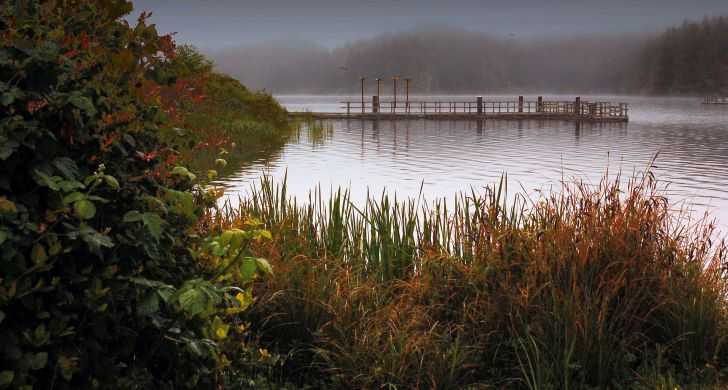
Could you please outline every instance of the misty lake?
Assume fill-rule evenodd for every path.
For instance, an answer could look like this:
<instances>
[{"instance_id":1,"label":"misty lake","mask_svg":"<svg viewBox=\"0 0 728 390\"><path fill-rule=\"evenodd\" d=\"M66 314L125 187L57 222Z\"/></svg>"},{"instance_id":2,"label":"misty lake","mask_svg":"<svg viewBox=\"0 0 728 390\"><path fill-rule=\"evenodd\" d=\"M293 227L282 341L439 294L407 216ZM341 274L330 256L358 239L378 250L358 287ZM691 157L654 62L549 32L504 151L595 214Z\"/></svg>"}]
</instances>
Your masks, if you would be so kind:
<instances>
[{"instance_id":1,"label":"misty lake","mask_svg":"<svg viewBox=\"0 0 728 390\"><path fill-rule=\"evenodd\" d=\"M275 156L243 167L214 184L225 186L229 200L243 194L265 173L281 181L287 171L289 193L301 199L318 184L324 192L337 187L350 188L354 201L363 199L367 192L378 193L384 189L401 197L418 195L421 189L427 199L439 197L451 198L456 192L495 184L504 173L508 176L509 190L531 193L559 188L560 180L582 179L596 184L608 169L610 176L620 171L627 177L636 171L644 171L654 156L659 153L653 171L666 188L666 194L675 207L689 206L699 215L708 209L718 220L724 232L728 225L728 105L703 105L701 98L658 98L614 96L583 96L582 99L629 103L630 122L626 124L586 123L576 126L574 122L488 120L480 127L475 121L446 121L406 120L394 121L342 120L330 121L331 131L314 134L302 130ZM278 100L290 111L337 111L343 96L277 96ZM465 100L463 96L441 97L423 97L419 100ZM486 100L512 100L513 97L487 96ZM548 97L561 100L570 100L574 97Z\"/></svg>"}]
</instances>

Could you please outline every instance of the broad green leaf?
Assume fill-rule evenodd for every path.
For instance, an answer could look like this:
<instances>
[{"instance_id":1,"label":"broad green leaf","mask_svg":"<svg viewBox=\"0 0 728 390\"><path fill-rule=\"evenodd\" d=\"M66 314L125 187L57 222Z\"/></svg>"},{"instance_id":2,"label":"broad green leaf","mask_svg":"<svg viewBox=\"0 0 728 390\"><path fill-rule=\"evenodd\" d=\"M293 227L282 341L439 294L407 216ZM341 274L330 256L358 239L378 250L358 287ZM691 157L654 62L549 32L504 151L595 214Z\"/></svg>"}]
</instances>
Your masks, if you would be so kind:
<instances>
[{"instance_id":1,"label":"broad green leaf","mask_svg":"<svg viewBox=\"0 0 728 390\"><path fill-rule=\"evenodd\" d=\"M13 153L20 145L19 143L13 140L3 139L3 137L0 137L0 160L5 160L13 154Z\"/></svg>"},{"instance_id":2,"label":"broad green leaf","mask_svg":"<svg viewBox=\"0 0 728 390\"><path fill-rule=\"evenodd\" d=\"M96 111L92 101L88 97L84 96L79 92L75 92L69 97L69 101L71 104L84 111L90 116L95 115Z\"/></svg>"},{"instance_id":3,"label":"broad green leaf","mask_svg":"<svg viewBox=\"0 0 728 390\"><path fill-rule=\"evenodd\" d=\"M84 184L78 181L74 180L61 180L58 182L58 186L62 191L67 192L85 188Z\"/></svg>"},{"instance_id":4,"label":"broad green leaf","mask_svg":"<svg viewBox=\"0 0 728 390\"><path fill-rule=\"evenodd\" d=\"M143 286L152 288L167 289L173 289L173 286L164 283L159 281L138 277L131 277L125 279L135 284Z\"/></svg>"},{"instance_id":5,"label":"broad green leaf","mask_svg":"<svg viewBox=\"0 0 728 390\"><path fill-rule=\"evenodd\" d=\"M196 219L195 212L195 208L193 195L188 192L166 189L164 200L168 203L170 211L176 214L183 215L190 219Z\"/></svg>"},{"instance_id":6,"label":"broad green leaf","mask_svg":"<svg viewBox=\"0 0 728 390\"><path fill-rule=\"evenodd\" d=\"M30 362L29 360L30 368L34 370L39 370L43 368L47 365L48 357L48 353L46 352L38 352L40 353L32 354L30 357Z\"/></svg>"},{"instance_id":7,"label":"broad green leaf","mask_svg":"<svg viewBox=\"0 0 728 390\"><path fill-rule=\"evenodd\" d=\"M161 236L162 229L162 225L164 222L160 216L154 213L142 213L142 220L144 224L148 229L150 233L154 238L158 240Z\"/></svg>"},{"instance_id":8,"label":"broad green leaf","mask_svg":"<svg viewBox=\"0 0 728 390\"><path fill-rule=\"evenodd\" d=\"M0 97L0 102L3 106L7 106L13 103L15 99L15 94L11 91L9 92L3 93Z\"/></svg>"},{"instance_id":9,"label":"broad green leaf","mask_svg":"<svg viewBox=\"0 0 728 390\"><path fill-rule=\"evenodd\" d=\"M85 199L86 199L86 195L80 192L76 191L68 195L63 198L63 203L66 205Z\"/></svg>"},{"instance_id":10,"label":"broad green leaf","mask_svg":"<svg viewBox=\"0 0 728 390\"><path fill-rule=\"evenodd\" d=\"M247 281L253 279L258 268L257 262L255 258L247 257L242 260L240 267L240 271L243 277Z\"/></svg>"},{"instance_id":11,"label":"broad green leaf","mask_svg":"<svg viewBox=\"0 0 728 390\"><path fill-rule=\"evenodd\" d=\"M53 160L53 165L64 175L66 179L70 180L74 180L78 179L79 173L79 169L75 162L71 159L67 157L60 157Z\"/></svg>"},{"instance_id":12,"label":"broad green leaf","mask_svg":"<svg viewBox=\"0 0 728 390\"><path fill-rule=\"evenodd\" d=\"M74 203L74 210L77 216L82 219L90 219L94 217L96 213L96 209L94 204L91 201L83 199L85 200L79 200Z\"/></svg>"},{"instance_id":13,"label":"broad green leaf","mask_svg":"<svg viewBox=\"0 0 728 390\"><path fill-rule=\"evenodd\" d=\"M273 274L273 270L270 264L266 259L262 258L257 258L256 261L259 270L263 272L265 274L269 275Z\"/></svg>"},{"instance_id":14,"label":"broad green leaf","mask_svg":"<svg viewBox=\"0 0 728 390\"><path fill-rule=\"evenodd\" d=\"M185 177L189 180L193 182L196 178L197 177L186 168L182 166L177 166L172 169L171 174L177 176Z\"/></svg>"},{"instance_id":15,"label":"broad green leaf","mask_svg":"<svg viewBox=\"0 0 728 390\"><path fill-rule=\"evenodd\" d=\"M13 371L6 370L1 372L0 373L0 388L4 388L9 386L11 385L13 381L15 376Z\"/></svg>"},{"instance_id":16,"label":"broad green leaf","mask_svg":"<svg viewBox=\"0 0 728 390\"><path fill-rule=\"evenodd\" d=\"M123 222L129 223L132 222L137 222L142 220L142 213L136 210L132 210L124 214L123 218Z\"/></svg>"},{"instance_id":17,"label":"broad green leaf","mask_svg":"<svg viewBox=\"0 0 728 390\"><path fill-rule=\"evenodd\" d=\"M104 235L87 225L83 224L80 228L78 233L81 237L89 246L93 250L98 250L102 247L113 247L113 242L110 237Z\"/></svg>"},{"instance_id":18,"label":"broad green leaf","mask_svg":"<svg viewBox=\"0 0 728 390\"><path fill-rule=\"evenodd\" d=\"M33 247L31 251L31 260L36 264L41 264L45 263L48 257L45 247L40 243L36 243Z\"/></svg>"},{"instance_id":19,"label":"broad green leaf","mask_svg":"<svg viewBox=\"0 0 728 390\"><path fill-rule=\"evenodd\" d=\"M159 297L156 291L151 291L145 298L145 299L141 301L137 308L137 314L145 316L150 315L155 313L159 311Z\"/></svg>"},{"instance_id":20,"label":"broad green leaf","mask_svg":"<svg viewBox=\"0 0 728 390\"><path fill-rule=\"evenodd\" d=\"M38 170L35 170L35 179L38 184L49 188L54 191L58 191L60 188L58 184L63 178L56 176L50 176Z\"/></svg>"},{"instance_id":21,"label":"broad green leaf","mask_svg":"<svg viewBox=\"0 0 728 390\"><path fill-rule=\"evenodd\" d=\"M104 175L104 179L107 185L111 188L117 191L120 187L118 180L112 176L108 175Z\"/></svg>"},{"instance_id":22,"label":"broad green leaf","mask_svg":"<svg viewBox=\"0 0 728 390\"><path fill-rule=\"evenodd\" d=\"M219 158L215 160L215 165L221 168L223 168L227 165L227 161L225 159Z\"/></svg>"},{"instance_id":23,"label":"broad green leaf","mask_svg":"<svg viewBox=\"0 0 728 390\"><path fill-rule=\"evenodd\" d=\"M198 289L190 288L181 293L178 299L181 309L189 315L194 317L205 312L208 308L209 300L205 293Z\"/></svg>"}]
</instances>

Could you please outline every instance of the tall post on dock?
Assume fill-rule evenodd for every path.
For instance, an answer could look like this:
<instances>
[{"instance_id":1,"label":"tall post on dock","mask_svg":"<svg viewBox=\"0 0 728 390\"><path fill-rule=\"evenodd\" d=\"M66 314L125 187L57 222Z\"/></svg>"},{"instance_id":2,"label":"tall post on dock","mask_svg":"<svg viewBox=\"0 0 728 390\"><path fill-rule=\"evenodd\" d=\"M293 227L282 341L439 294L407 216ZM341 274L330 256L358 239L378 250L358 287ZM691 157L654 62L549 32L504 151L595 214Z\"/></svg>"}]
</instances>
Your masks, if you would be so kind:
<instances>
[{"instance_id":1,"label":"tall post on dock","mask_svg":"<svg viewBox=\"0 0 728 390\"><path fill-rule=\"evenodd\" d=\"M379 113L380 110L378 109L380 108L379 97L378 95L374 95L373 97L372 95L372 112L375 113Z\"/></svg>"},{"instance_id":2,"label":"tall post on dock","mask_svg":"<svg viewBox=\"0 0 728 390\"><path fill-rule=\"evenodd\" d=\"M406 88L405 105L405 109L408 114L410 110L409 107L409 88L410 80L412 79L406 78L405 79Z\"/></svg>"},{"instance_id":3,"label":"tall post on dock","mask_svg":"<svg viewBox=\"0 0 728 390\"><path fill-rule=\"evenodd\" d=\"M393 101L392 112L396 112L397 100L397 82L399 78L398 76L394 76L393 78L392 76L393 84Z\"/></svg>"},{"instance_id":4,"label":"tall post on dock","mask_svg":"<svg viewBox=\"0 0 728 390\"><path fill-rule=\"evenodd\" d=\"M538 96L537 107L537 112L542 113L543 111L543 98L542 96Z\"/></svg>"},{"instance_id":5,"label":"tall post on dock","mask_svg":"<svg viewBox=\"0 0 728 390\"><path fill-rule=\"evenodd\" d=\"M364 90L364 85L365 77L361 77L361 110L362 114L365 113L365 109Z\"/></svg>"},{"instance_id":6,"label":"tall post on dock","mask_svg":"<svg viewBox=\"0 0 728 390\"><path fill-rule=\"evenodd\" d=\"M521 113L523 112L524 102L524 98L523 96L519 96L518 103L518 112Z\"/></svg>"},{"instance_id":7,"label":"tall post on dock","mask_svg":"<svg viewBox=\"0 0 728 390\"><path fill-rule=\"evenodd\" d=\"M376 78L377 86L377 91L376 95L379 96L381 95L380 90L380 83L381 79L380 78Z\"/></svg>"},{"instance_id":8,"label":"tall post on dock","mask_svg":"<svg viewBox=\"0 0 728 390\"><path fill-rule=\"evenodd\" d=\"M574 112L577 117L580 117L581 115L581 99L580 97L576 97L575 101Z\"/></svg>"},{"instance_id":9,"label":"tall post on dock","mask_svg":"<svg viewBox=\"0 0 728 390\"><path fill-rule=\"evenodd\" d=\"M477 111L478 115L482 115L483 113L483 98L482 96L478 96L477 99Z\"/></svg>"}]
</instances>

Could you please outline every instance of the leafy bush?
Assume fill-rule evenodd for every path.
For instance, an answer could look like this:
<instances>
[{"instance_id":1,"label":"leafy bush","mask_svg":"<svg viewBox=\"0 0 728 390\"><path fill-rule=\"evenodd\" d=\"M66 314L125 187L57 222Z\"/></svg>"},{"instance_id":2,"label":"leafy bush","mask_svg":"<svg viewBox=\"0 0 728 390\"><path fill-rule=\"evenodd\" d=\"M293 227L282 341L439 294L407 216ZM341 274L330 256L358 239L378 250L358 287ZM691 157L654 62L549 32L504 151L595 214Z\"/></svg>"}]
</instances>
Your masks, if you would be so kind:
<instances>
[{"instance_id":1,"label":"leafy bush","mask_svg":"<svg viewBox=\"0 0 728 390\"><path fill-rule=\"evenodd\" d=\"M192 192L195 176L182 166L172 166L176 152L163 146L158 135L167 128L169 115L160 109L161 89L150 76L177 56L171 36L160 36L143 14L134 28L121 18L132 10L131 3L122 0L76 1L3 1L0 9L0 261L0 388L209 388L220 382L219 371L230 365L223 343L236 316L251 303L250 288L244 289L258 272L270 270L265 261L247 257L246 242L264 238L265 234L257 228L218 235L200 241L195 226L202 208L215 200L211 193Z\"/></svg>"}]
</instances>

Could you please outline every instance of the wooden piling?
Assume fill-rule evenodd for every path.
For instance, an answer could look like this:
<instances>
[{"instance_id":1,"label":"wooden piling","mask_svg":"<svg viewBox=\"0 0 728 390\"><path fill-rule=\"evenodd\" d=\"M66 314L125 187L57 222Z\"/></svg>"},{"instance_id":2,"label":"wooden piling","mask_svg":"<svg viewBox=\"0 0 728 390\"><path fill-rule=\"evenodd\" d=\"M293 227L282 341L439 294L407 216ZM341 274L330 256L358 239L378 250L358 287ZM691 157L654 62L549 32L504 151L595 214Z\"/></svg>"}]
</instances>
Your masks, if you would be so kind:
<instances>
[{"instance_id":1,"label":"wooden piling","mask_svg":"<svg viewBox=\"0 0 728 390\"><path fill-rule=\"evenodd\" d=\"M519 96L518 101L518 112L521 113L523 112L524 102L524 98L523 96Z\"/></svg>"},{"instance_id":2,"label":"wooden piling","mask_svg":"<svg viewBox=\"0 0 728 390\"><path fill-rule=\"evenodd\" d=\"M575 116L580 117L581 115L581 98L576 96L574 108L574 112Z\"/></svg>"},{"instance_id":3,"label":"wooden piling","mask_svg":"<svg viewBox=\"0 0 728 390\"><path fill-rule=\"evenodd\" d=\"M380 111L380 104L379 97L378 95L374 95L373 97L372 95L372 112L375 113L379 113Z\"/></svg>"},{"instance_id":4,"label":"wooden piling","mask_svg":"<svg viewBox=\"0 0 728 390\"><path fill-rule=\"evenodd\" d=\"M365 78L363 77L361 77L361 110L362 114L365 113L365 109L364 90L364 84Z\"/></svg>"},{"instance_id":5,"label":"wooden piling","mask_svg":"<svg viewBox=\"0 0 728 390\"><path fill-rule=\"evenodd\" d=\"M477 99L477 113L480 115L484 114L483 113L483 98L482 96L478 96Z\"/></svg>"},{"instance_id":6,"label":"wooden piling","mask_svg":"<svg viewBox=\"0 0 728 390\"><path fill-rule=\"evenodd\" d=\"M542 96L538 96L537 103L537 111L538 113L542 113L543 111L543 98Z\"/></svg>"}]
</instances>

